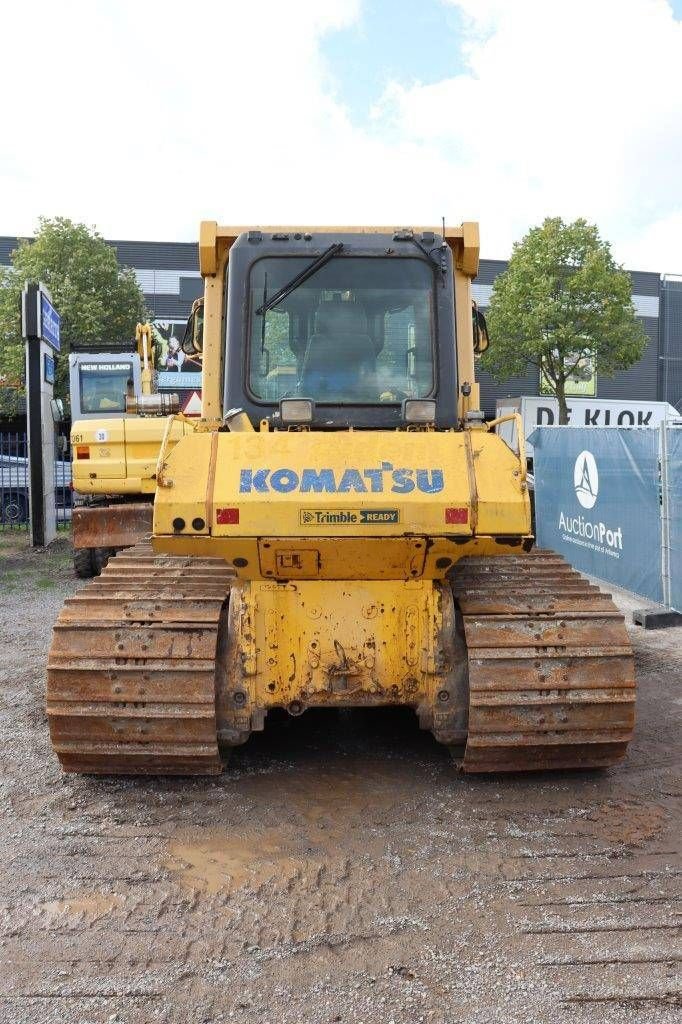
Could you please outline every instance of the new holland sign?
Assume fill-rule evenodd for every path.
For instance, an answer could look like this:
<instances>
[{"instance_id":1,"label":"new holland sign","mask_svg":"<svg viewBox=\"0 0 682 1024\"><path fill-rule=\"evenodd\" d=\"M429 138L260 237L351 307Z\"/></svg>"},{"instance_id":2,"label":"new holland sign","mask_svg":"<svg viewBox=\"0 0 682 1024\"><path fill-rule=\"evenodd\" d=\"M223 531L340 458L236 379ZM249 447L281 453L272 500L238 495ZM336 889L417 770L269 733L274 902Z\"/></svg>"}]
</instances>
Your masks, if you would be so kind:
<instances>
[{"instance_id":1,"label":"new holland sign","mask_svg":"<svg viewBox=\"0 0 682 1024\"><path fill-rule=\"evenodd\" d=\"M540 427L529 438L534 446L536 532L539 546L557 551L579 570L655 601L661 601L660 548L660 503L658 469L658 432L644 429Z\"/></svg>"}]
</instances>

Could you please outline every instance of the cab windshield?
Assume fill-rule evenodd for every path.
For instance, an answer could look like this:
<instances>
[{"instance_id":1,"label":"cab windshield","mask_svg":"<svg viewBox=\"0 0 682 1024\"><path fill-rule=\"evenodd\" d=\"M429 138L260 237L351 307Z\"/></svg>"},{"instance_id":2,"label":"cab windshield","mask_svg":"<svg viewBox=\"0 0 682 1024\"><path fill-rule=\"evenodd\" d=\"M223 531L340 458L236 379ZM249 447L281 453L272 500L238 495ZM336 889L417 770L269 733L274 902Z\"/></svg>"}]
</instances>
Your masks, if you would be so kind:
<instances>
[{"instance_id":1,"label":"cab windshield","mask_svg":"<svg viewBox=\"0 0 682 1024\"><path fill-rule=\"evenodd\" d=\"M266 301L310 264L310 258L263 258L253 265L250 277L249 389L256 399L275 404L282 398L300 395L323 404L368 404L401 402L404 398L425 398L434 391L433 324L433 270L426 261L418 258L354 257L335 257L269 310Z\"/></svg>"},{"instance_id":2,"label":"cab windshield","mask_svg":"<svg viewBox=\"0 0 682 1024\"><path fill-rule=\"evenodd\" d=\"M126 404L127 381L132 377L132 366L127 363L99 365L93 364L92 368L84 364L80 365L80 404L82 413L107 412L125 412Z\"/></svg>"}]
</instances>

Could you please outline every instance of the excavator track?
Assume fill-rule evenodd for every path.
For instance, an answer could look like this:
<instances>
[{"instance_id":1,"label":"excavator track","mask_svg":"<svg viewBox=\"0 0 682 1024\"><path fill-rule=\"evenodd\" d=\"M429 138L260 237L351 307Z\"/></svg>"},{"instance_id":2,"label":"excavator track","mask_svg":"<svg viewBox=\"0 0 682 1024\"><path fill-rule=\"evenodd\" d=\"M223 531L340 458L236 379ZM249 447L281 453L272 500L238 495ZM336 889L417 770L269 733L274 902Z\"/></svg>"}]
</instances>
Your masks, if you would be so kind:
<instances>
[{"instance_id":1,"label":"excavator track","mask_svg":"<svg viewBox=\"0 0 682 1024\"><path fill-rule=\"evenodd\" d=\"M222 560L157 556L147 544L140 544L113 557L102 574L66 602L56 622L48 661L47 712L53 746L65 771L102 774L216 774L223 765L218 751L215 694L216 648L220 617L235 574Z\"/></svg>"},{"instance_id":2,"label":"excavator track","mask_svg":"<svg viewBox=\"0 0 682 1024\"><path fill-rule=\"evenodd\" d=\"M465 772L495 772L607 767L623 759L634 727L635 691L634 659L623 618L608 595L598 589L552 552L536 551L527 555L462 559L453 575L453 591L462 616L469 661L469 708L468 737L462 767Z\"/></svg>"}]
</instances>

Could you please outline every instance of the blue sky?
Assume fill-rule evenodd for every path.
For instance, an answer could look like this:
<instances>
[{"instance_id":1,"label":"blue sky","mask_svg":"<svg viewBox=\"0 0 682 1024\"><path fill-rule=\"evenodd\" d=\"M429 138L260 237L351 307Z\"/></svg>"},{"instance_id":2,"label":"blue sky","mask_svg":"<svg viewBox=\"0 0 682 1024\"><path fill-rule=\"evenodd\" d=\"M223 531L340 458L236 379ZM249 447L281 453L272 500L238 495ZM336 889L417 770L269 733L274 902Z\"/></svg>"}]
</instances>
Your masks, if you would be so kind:
<instances>
[{"instance_id":1,"label":"blue sky","mask_svg":"<svg viewBox=\"0 0 682 1024\"><path fill-rule=\"evenodd\" d=\"M460 47L465 37L461 10L443 0L364 0L356 23L332 32L322 39L320 49L329 66L338 97L348 108L352 116L362 123L367 119L372 104L376 102L390 82L431 84L458 74L465 70ZM668 0L677 19L682 19L682 0Z\"/></svg>"},{"instance_id":2,"label":"blue sky","mask_svg":"<svg viewBox=\"0 0 682 1024\"><path fill-rule=\"evenodd\" d=\"M201 218L232 224L357 224L420 225L479 220L484 256L504 259L527 230L547 216L584 217L597 224L619 260L633 268L682 273L682 0L405 0L202 0L200 14L188 20L187 0L4 0L2 10L5 99L0 137L0 234L30 234L40 215L63 216L97 226L106 237L194 240ZM31 38L32 64L25 60L25 39Z\"/></svg>"},{"instance_id":3,"label":"blue sky","mask_svg":"<svg viewBox=\"0 0 682 1024\"><path fill-rule=\"evenodd\" d=\"M437 82L462 70L459 47L462 36L462 16L457 9L437 0L369 0L363 4L357 23L329 34L321 42L321 52L329 65L340 100L347 105L352 116L359 121L366 121L371 106L382 94L391 80L411 84L417 79L424 84Z\"/></svg>"}]
</instances>

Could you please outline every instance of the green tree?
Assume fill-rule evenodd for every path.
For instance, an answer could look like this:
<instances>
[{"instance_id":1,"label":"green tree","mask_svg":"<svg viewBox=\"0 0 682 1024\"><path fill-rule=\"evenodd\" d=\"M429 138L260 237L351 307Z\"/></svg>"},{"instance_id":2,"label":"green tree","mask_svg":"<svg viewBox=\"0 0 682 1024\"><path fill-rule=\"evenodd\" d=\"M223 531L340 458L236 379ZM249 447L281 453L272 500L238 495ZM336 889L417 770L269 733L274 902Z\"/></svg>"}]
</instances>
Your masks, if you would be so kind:
<instances>
[{"instance_id":1,"label":"green tree","mask_svg":"<svg viewBox=\"0 0 682 1024\"><path fill-rule=\"evenodd\" d=\"M637 319L632 301L630 276L613 259L609 244L600 238L597 227L581 219L567 225L561 218L547 218L541 226L532 228L520 242L515 244L508 269L495 279L488 317L491 343L480 364L499 381L523 373L529 362L537 367L559 402L559 423L567 424L566 383L584 360L593 358L599 375L612 376L617 370L630 366L642 357L647 341L643 327Z\"/></svg>"},{"instance_id":2,"label":"green tree","mask_svg":"<svg viewBox=\"0 0 682 1024\"><path fill-rule=\"evenodd\" d=\"M61 351L57 363L55 394L68 400L68 353L72 344L79 341L98 342L105 351L107 345L134 338L135 324L145 317L144 299L132 269L119 267L114 249L93 229L65 218L40 218L38 231L33 241L21 240L12 255L12 267L0 271L0 374L12 378L24 377L24 353L20 323L20 293L26 281L43 281L51 291L54 304L61 317ZM0 414L10 415L16 412L17 391L0 390Z\"/></svg>"}]
</instances>

